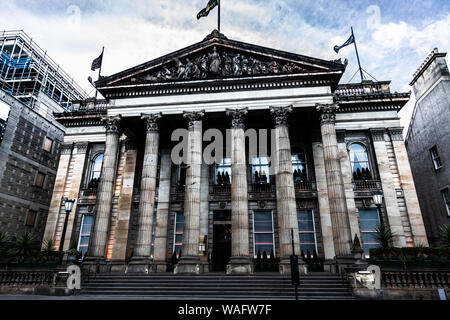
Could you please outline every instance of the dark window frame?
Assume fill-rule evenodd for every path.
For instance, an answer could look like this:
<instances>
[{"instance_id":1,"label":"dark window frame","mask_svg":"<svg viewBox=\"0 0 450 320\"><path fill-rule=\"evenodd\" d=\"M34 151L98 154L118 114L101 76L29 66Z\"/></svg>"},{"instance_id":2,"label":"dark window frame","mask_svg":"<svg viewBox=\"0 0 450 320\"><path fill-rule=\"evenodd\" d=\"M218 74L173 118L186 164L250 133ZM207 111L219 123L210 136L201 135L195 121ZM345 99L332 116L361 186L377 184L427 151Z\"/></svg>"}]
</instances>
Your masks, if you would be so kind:
<instances>
[{"instance_id":1,"label":"dark window frame","mask_svg":"<svg viewBox=\"0 0 450 320\"><path fill-rule=\"evenodd\" d=\"M35 227L36 222L38 213L36 210L30 210L32 209L28 210L27 216L25 222L25 226L30 227ZM32 213L33 215L33 222L31 223L29 223L31 215Z\"/></svg>"},{"instance_id":2,"label":"dark window frame","mask_svg":"<svg viewBox=\"0 0 450 320\"><path fill-rule=\"evenodd\" d=\"M46 176L47 176L45 173L38 171L36 175L34 186L38 188L39 188L43 189L45 185ZM42 183L40 185L38 184L39 178L39 176L43 176L42 181Z\"/></svg>"},{"instance_id":3,"label":"dark window frame","mask_svg":"<svg viewBox=\"0 0 450 320\"><path fill-rule=\"evenodd\" d=\"M50 153L52 153L53 152L54 144L55 141L47 136L44 138L43 149L44 151ZM50 147L49 149L51 150L47 150L46 147L46 143L47 141L51 141Z\"/></svg>"},{"instance_id":4,"label":"dark window frame","mask_svg":"<svg viewBox=\"0 0 450 320\"><path fill-rule=\"evenodd\" d=\"M437 145L435 145L429 149L430 155L432 162L434 170L436 171L442 168L443 167L440 155L439 154L437 147ZM434 152L435 150L435 155L433 154ZM438 163L438 164L436 163L437 161Z\"/></svg>"},{"instance_id":5,"label":"dark window frame","mask_svg":"<svg viewBox=\"0 0 450 320\"><path fill-rule=\"evenodd\" d=\"M441 195L443 199L445 208L446 208L447 216L450 217L450 191L449 187L447 187L441 190Z\"/></svg>"}]
</instances>

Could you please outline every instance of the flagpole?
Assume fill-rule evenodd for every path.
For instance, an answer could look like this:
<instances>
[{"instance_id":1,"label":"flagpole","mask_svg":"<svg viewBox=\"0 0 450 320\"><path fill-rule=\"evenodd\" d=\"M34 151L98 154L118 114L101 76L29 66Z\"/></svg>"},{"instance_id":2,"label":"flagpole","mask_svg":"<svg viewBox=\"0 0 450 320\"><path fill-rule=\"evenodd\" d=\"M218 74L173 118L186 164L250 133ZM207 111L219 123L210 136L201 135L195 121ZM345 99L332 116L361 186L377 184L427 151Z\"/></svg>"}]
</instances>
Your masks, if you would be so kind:
<instances>
[{"instance_id":1,"label":"flagpole","mask_svg":"<svg viewBox=\"0 0 450 320\"><path fill-rule=\"evenodd\" d=\"M220 2L222 1L218 0L218 31L220 34L220 6L221 8Z\"/></svg>"},{"instance_id":2,"label":"flagpole","mask_svg":"<svg viewBox=\"0 0 450 320\"><path fill-rule=\"evenodd\" d=\"M101 57L102 57L99 70L98 79L99 80L100 80L101 74L101 72L103 61L104 45L102 48L102 52ZM96 87L95 100L97 100L98 91Z\"/></svg>"},{"instance_id":3,"label":"flagpole","mask_svg":"<svg viewBox=\"0 0 450 320\"><path fill-rule=\"evenodd\" d=\"M353 28L352 26L351 29L351 30L354 42L353 40L353 42L355 47L359 69L361 77L361 83L364 79L364 78L361 65L358 51L356 43L356 39L354 35Z\"/></svg>"}]
</instances>

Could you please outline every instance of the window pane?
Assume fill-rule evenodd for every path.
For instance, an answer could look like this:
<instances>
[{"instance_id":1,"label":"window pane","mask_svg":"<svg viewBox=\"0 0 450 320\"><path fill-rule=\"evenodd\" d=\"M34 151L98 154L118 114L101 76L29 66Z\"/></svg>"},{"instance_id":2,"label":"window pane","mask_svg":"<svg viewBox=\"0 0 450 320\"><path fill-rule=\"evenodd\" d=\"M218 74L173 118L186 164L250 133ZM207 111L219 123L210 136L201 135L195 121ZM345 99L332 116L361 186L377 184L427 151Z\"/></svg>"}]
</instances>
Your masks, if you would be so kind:
<instances>
[{"instance_id":1,"label":"window pane","mask_svg":"<svg viewBox=\"0 0 450 320\"><path fill-rule=\"evenodd\" d=\"M92 224L93 216L88 216L84 215L83 217L78 247L78 250L82 252L84 254L83 255L87 252L89 243L90 236L90 232Z\"/></svg>"},{"instance_id":2,"label":"window pane","mask_svg":"<svg viewBox=\"0 0 450 320\"><path fill-rule=\"evenodd\" d=\"M365 210L359 210L359 214L361 230L362 242L366 256L367 257L369 256L370 248L375 248L380 246L375 237L374 229L380 222L377 210L373 209L369 209Z\"/></svg>"},{"instance_id":3,"label":"window pane","mask_svg":"<svg viewBox=\"0 0 450 320\"><path fill-rule=\"evenodd\" d=\"M268 245L272 245L273 241L273 234L271 233L255 233L255 244Z\"/></svg>"},{"instance_id":4,"label":"window pane","mask_svg":"<svg viewBox=\"0 0 450 320\"><path fill-rule=\"evenodd\" d=\"M366 220L368 219L373 220L377 220L378 222L378 213L376 209L368 209L366 210L359 210L359 215L361 220Z\"/></svg>"},{"instance_id":5,"label":"window pane","mask_svg":"<svg viewBox=\"0 0 450 320\"><path fill-rule=\"evenodd\" d=\"M306 255L309 250L310 255L313 255L314 252L318 253L317 252L315 245L316 244L301 244L300 246L300 250Z\"/></svg>"},{"instance_id":6,"label":"window pane","mask_svg":"<svg viewBox=\"0 0 450 320\"><path fill-rule=\"evenodd\" d=\"M361 227L361 231L374 231L374 230L377 226L379 223L379 221L377 220L361 220L360 223Z\"/></svg>"},{"instance_id":7,"label":"window pane","mask_svg":"<svg viewBox=\"0 0 450 320\"><path fill-rule=\"evenodd\" d=\"M44 150L48 152L51 152L52 150L53 140L48 138L47 136L45 139L44 146Z\"/></svg>"},{"instance_id":8,"label":"window pane","mask_svg":"<svg viewBox=\"0 0 450 320\"><path fill-rule=\"evenodd\" d=\"M173 248L174 252L178 255L182 247L183 241L183 237L184 217L184 213L180 212L178 212L177 214L176 212L174 231L174 244Z\"/></svg>"},{"instance_id":9,"label":"window pane","mask_svg":"<svg viewBox=\"0 0 450 320\"><path fill-rule=\"evenodd\" d=\"M261 256L262 259L264 252L266 252L268 258L269 256L270 258L270 254L273 249L273 245L255 245L255 257L257 257L258 251L259 249Z\"/></svg>"},{"instance_id":10,"label":"window pane","mask_svg":"<svg viewBox=\"0 0 450 320\"><path fill-rule=\"evenodd\" d=\"M36 184L34 184L38 187L43 187L44 180L45 178L45 174L44 174L40 172L38 172L36 180Z\"/></svg>"},{"instance_id":11,"label":"window pane","mask_svg":"<svg viewBox=\"0 0 450 320\"><path fill-rule=\"evenodd\" d=\"M255 232L272 232L272 221L255 221L254 228Z\"/></svg>"},{"instance_id":12,"label":"window pane","mask_svg":"<svg viewBox=\"0 0 450 320\"><path fill-rule=\"evenodd\" d=\"M264 250L269 257L271 250L275 251L273 240L273 235L272 212L270 211L254 211L254 242L255 248L254 255L256 258L259 249L262 257Z\"/></svg>"},{"instance_id":13,"label":"window pane","mask_svg":"<svg viewBox=\"0 0 450 320\"><path fill-rule=\"evenodd\" d=\"M315 238L314 233L300 233L299 236L301 245L303 243L315 244Z\"/></svg>"},{"instance_id":14,"label":"window pane","mask_svg":"<svg viewBox=\"0 0 450 320\"><path fill-rule=\"evenodd\" d=\"M26 222L26 226L31 226L32 228L35 224L36 217L37 213L36 211L30 210L28 213Z\"/></svg>"}]
</instances>

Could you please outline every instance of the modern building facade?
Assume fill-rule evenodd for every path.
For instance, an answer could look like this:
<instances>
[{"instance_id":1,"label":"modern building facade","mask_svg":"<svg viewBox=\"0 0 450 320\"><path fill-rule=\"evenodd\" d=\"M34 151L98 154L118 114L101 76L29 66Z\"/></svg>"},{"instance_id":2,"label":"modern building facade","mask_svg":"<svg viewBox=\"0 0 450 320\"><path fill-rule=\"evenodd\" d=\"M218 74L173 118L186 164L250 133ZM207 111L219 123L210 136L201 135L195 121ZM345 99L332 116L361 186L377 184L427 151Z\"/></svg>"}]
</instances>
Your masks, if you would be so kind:
<instances>
[{"instance_id":1,"label":"modern building facade","mask_svg":"<svg viewBox=\"0 0 450 320\"><path fill-rule=\"evenodd\" d=\"M45 226L59 159L60 146L63 141L65 128L55 120L53 113L67 111L71 109L71 102L74 98L78 100L87 98L85 94L43 50L22 31L6 31L0 34L0 108L9 109L9 115L5 122L3 136L0 145L0 229L17 238L26 229L31 231L41 240Z\"/></svg>"},{"instance_id":2,"label":"modern building facade","mask_svg":"<svg viewBox=\"0 0 450 320\"><path fill-rule=\"evenodd\" d=\"M117 74L100 79L96 84L106 101L80 101L70 113L55 114L56 118L66 129L45 235L67 248L74 239L86 255L83 265L100 270L138 272L165 272L173 254L181 255L176 272L185 273L224 271L231 273L251 273L258 253L276 257L282 273L288 272L293 242L295 254L315 252L326 260L327 269L349 257L353 238L358 235L366 251L379 245L373 240L373 227L384 221L398 236L395 241L396 246L413 246L427 241L397 112L409 99L409 93L390 93L389 82L367 82L338 86L346 66L340 61L327 61L231 40L215 31L201 42ZM372 191L384 192L384 204L379 212L372 200ZM65 227L64 197L76 200ZM218 159L209 163L209 153ZM67 231L61 240L64 227Z\"/></svg>"},{"instance_id":3,"label":"modern building facade","mask_svg":"<svg viewBox=\"0 0 450 320\"><path fill-rule=\"evenodd\" d=\"M414 75L414 78L410 84L413 88L417 100L412 119L406 138L406 145L416 186L422 213L430 245L439 246L439 230L442 225L450 223L450 140L450 76L448 67L445 58L447 53L441 53L435 48Z\"/></svg>"}]
</instances>

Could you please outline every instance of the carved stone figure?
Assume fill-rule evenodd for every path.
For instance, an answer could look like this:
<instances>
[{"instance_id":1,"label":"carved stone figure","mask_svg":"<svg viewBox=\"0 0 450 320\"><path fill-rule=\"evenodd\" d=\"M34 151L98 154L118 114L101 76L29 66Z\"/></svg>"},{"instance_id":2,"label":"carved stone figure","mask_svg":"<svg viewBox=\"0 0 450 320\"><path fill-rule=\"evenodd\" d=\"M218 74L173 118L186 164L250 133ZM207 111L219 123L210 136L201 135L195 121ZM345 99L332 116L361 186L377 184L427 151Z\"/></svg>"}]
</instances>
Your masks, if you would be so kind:
<instances>
[{"instance_id":1,"label":"carved stone figure","mask_svg":"<svg viewBox=\"0 0 450 320\"><path fill-rule=\"evenodd\" d=\"M234 76L240 76L242 74L242 70L240 62L240 54L237 54L233 59L233 72Z\"/></svg>"},{"instance_id":2,"label":"carved stone figure","mask_svg":"<svg viewBox=\"0 0 450 320\"><path fill-rule=\"evenodd\" d=\"M224 68L222 70L222 75L225 76L229 76L233 74L232 65L233 62L230 56L225 52L223 55L224 64Z\"/></svg>"},{"instance_id":3,"label":"carved stone figure","mask_svg":"<svg viewBox=\"0 0 450 320\"><path fill-rule=\"evenodd\" d=\"M249 62L247 58L248 57L243 56L241 64L242 68L242 74L245 75L251 75L251 68L249 68Z\"/></svg>"},{"instance_id":4,"label":"carved stone figure","mask_svg":"<svg viewBox=\"0 0 450 320\"><path fill-rule=\"evenodd\" d=\"M220 70L221 60L220 56L216 49L216 47L214 47L214 51L210 56L211 61L210 66L210 72L214 74L218 74Z\"/></svg>"},{"instance_id":5,"label":"carved stone figure","mask_svg":"<svg viewBox=\"0 0 450 320\"><path fill-rule=\"evenodd\" d=\"M189 79L193 72L194 65L190 60L188 57L186 60L185 70L183 75L183 79Z\"/></svg>"},{"instance_id":6,"label":"carved stone figure","mask_svg":"<svg viewBox=\"0 0 450 320\"><path fill-rule=\"evenodd\" d=\"M208 67L207 62L208 64L208 57L206 55L202 55L200 59L200 66L201 74L201 78L206 78L207 76L208 71Z\"/></svg>"},{"instance_id":7,"label":"carved stone figure","mask_svg":"<svg viewBox=\"0 0 450 320\"><path fill-rule=\"evenodd\" d=\"M184 76L186 68L185 67L183 63L178 59L175 60L175 61L177 65L177 79L181 79Z\"/></svg>"}]
</instances>

